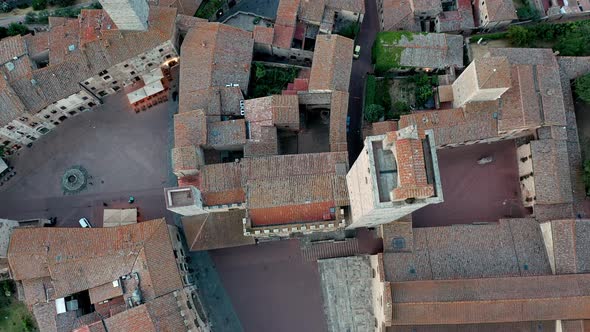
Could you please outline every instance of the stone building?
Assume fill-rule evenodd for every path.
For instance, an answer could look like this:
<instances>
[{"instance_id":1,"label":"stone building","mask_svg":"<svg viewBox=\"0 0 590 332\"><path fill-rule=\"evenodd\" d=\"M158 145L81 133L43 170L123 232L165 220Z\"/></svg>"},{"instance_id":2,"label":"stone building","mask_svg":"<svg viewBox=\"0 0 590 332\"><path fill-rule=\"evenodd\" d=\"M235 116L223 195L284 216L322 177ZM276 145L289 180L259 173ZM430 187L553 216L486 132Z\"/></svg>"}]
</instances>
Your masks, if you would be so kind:
<instances>
[{"instance_id":1,"label":"stone building","mask_svg":"<svg viewBox=\"0 0 590 332\"><path fill-rule=\"evenodd\" d=\"M142 75L159 68L167 69L178 64L178 54L175 46L177 37L176 30L176 8L150 8L148 21L150 25L146 31L121 31L104 10L82 10L78 19L62 18L49 18L49 31L23 37L18 36L2 39L0 47L3 51L0 58L2 76L0 80L0 97L2 101L0 112L0 143L5 146L10 154L28 144L32 143L70 117L91 109L101 103L101 98L118 91L141 79Z\"/></svg>"},{"instance_id":2,"label":"stone building","mask_svg":"<svg viewBox=\"0 0 590 332\"><path fill-rule=\"evenodd\" d=\"M351 222L348 228L367 227L372 227L399 219L426 205L439 203L443 201L443 193L434 143L435 138L431 131L421 132L414 126L409 126L383 135L366 137L364 148L346 176L352 215Z\"/></svg>"}]
</instances>

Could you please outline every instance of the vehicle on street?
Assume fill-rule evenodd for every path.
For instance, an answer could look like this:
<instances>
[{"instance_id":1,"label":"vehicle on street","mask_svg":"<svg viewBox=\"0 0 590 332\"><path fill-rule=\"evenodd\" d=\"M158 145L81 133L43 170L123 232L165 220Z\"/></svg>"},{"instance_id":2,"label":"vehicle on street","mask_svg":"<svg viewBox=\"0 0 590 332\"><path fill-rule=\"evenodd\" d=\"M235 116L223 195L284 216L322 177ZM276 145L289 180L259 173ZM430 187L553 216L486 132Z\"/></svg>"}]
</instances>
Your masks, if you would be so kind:
<instances>
[{"instance_id":1,"label":"vehicle on street","mask_svg":"<svg viewBox=\"0 0 590 332\"><path fill-rule=\"evenodd\" d=\"M92 227L87 218L81 218L79 221L80 226L84 228L90 228Z\"/></svg>"},{"instance_id":2,"label":"vehicle on street","mask_svg":"<svg viewBox=\"0 0 590 332\"><path fill-rule=\"evenodd\" d=\"M361 46L360 45L356 45L354 49L353 57L354 59L358 59L360 55Z\"/></svg>"}]
</instances>

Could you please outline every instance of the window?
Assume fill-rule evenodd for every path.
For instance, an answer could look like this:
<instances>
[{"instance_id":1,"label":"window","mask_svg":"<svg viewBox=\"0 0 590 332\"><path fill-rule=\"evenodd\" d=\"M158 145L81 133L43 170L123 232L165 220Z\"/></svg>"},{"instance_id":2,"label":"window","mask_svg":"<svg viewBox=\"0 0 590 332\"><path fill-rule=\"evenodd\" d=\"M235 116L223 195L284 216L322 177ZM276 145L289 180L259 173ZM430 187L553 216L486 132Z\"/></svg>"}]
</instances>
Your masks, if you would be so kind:
<instances>
[{"instance_id":1,"label":"window","mask_svg":"<svg viewBox=\"0 0 590 332\"><path fill-rule=\"evenodd\" d=\"M101 76L107 74L108 72L109 71L105 70L101 72L100 71L99 76Z\"/></svg>"},{"instance_id":2,"label":"window","mask_svg":"<svg viewBox=\"0 0 590 332\"><path fill-rule=\"evenodd\" d=\"M83 83L86 85L87 85L91 84L87 81Z\"/></svg>"},{"instance_id":3,"label":"window","mask_svg":"<svg viewBox=\"0 0 590 332\"><path fill-rule=\"evenodd\" d=\"M88 107L92 107L96 106L96 104L92 102L91 101L88 105Z\"/></svg>"},{"instance_id":4,"label":"window","mask_svg":"<svg viewBox=\"0 0 590 332\"><path fill-rule=\"evenodd\" d=\"M81 106L79 107L78 108L79 111L84 111L85 109L85 108Z\"/></svg>"},{"instance_id":5,"label":"window","mask_svg":"<svg viewBox=\"0 0 590 332\"><path fill-rule=\"evenodd\" d=\"M147 57L143 56L142 55L141 60L145 60L146 58Z\"/></svg>"},{"instance_id":6,"label":"window","mask_svg":"<svg viewBox=\"0 0 590 332\"><path fill-rule=\"evenodd\" d=\"M148 67L152 67L153 65L153 63L148 63L147 65Z\"/></svg>"},{"instance_id":7,"label":"window","mask_svg":"<svg viewBox=\"0 0 590 332\"><path fill-rule=\"evenodd\" d=\"M125 63L124 68L128 68L129 66L130 65L126 64Z\"/></svg>"},{"instance_id":8,"label":"window","mask_svg":"<svg viewBox=\"0 0 590 332\"><path fill-rule=\"evenodd\" d=\"M33 122L31 124L32 127L36 127L38 124L39 123Z\"/></svg>"},{"instance_id":9,"label":"window","mask_svg":"<svg viewBox=\"0 0 590 332\"><path fill-rule=\"evenodd\" d=\"M98 92L99 96L103 97L107 95L108 94L104 91L100 91Z\"/></svg>"},{"instance_id":10,"label":"window","mask_svg":"<svg viewBox=\"0 0 590 332\"><path fill-rule=\"evenodd\" d=\"M13 130L16 128L13 126L9 126L11 125L7 126L7 129L9 130Z\"/></svg>"},{"instance_id":11,"label":"window","mask_svg":"<svg viewBox=\"0 0 590 332\"><path fill-rule=\"evenodd\" d=\"M53 114L56 114L58 112L55 110L51 110L52 115Z\"/></svg>"},{"instance_id":12,"label":"window","mask_svg":"<svg viewBox=\"0 0 590 332\"><path fill-rule=\"evenodd\" d=\"M488 17L488 15L484 15L486 16L483 18L487 19Z\"/></svg>"},{"instance_id":13,"label":"window","mask_svg":"<svg viewBox=\"0 0 590 332\"><path fill-rule=\"evenodd\" d=\"M178 258L177 251L175 250L173 250L174 257L177 258Z\"/></svg>"},{"instance_id":14,"label":"window","mask_svg":"<svg viewBox=\"0 0 590 332\"><path fill-rule=\"evenodd\" d=\"M112 84L117 84L118 82L117 81L113 81Z\"/></svg>"},{"instance_id":15,"label":"window","mask_svg":"<svg viewBox=\"0 0 590 332\"><path fill-rule=\"evenodd\" d=\"M183 249L180 249L181 256L185 256Z\"/></svg>"},{"instance_id":16,"label":"window","mask_svg":"<svg viewBox=\"0 0 590 332\"><path fill-rule=\"evenodd\" d=\"M20 116L19 121L23 122L27 122L28 120L29 119L25 117L21 117Z\"/></svg>"},{"instance_id":17,"label":"window","mask_svg":"<svg viewBox=\"0 0 590 332\"><path fill-rule=\"evenodd\" d=\"M166 59L170 59L172 56L169 54L165 56Z\"/></svg>"},{"instance_id":18,"label":"window","mask_svg":"<svg viewBox=\"0 0 590 332\"><path fill-rule=\"evenodd\" d=\"M181 239L179 233L176 233L177 240L180 241L181 241Z\"/></svg>"},{"instance_id":19,"label":"window","mask_svg":"<svg viewBox=\"0 0 590 332\"><path fill-rule=\"evenodd\" d=\"M72 115L72 116L77 114L77 112L75 111L69 111L71 112L67 112L71 115Z\"/></svg>"},{"instance_id":20,"label":"window","mask_svg":"<svg viewBox=\"0 0 590 332\"><path fill-rule=\"evenodd\" d=\"M131 71L130 74L131 75L135 75L135 71Z\"/></svg>"},{"instance_id":21,"label":"window","mask_svg":"<svg viewBox=\"0 0 590 332\"><path fill-rule=\"evenodd\" d=\"M84 100L88 100L88 97L84 96L83 95L82 100L86 101Z\"/></svg>"},{"instance_id":22,"label":"window","mask_svg":"<svg viewBox=\"0 0 590 332\"><path fill-rule=\"evenodd\" d=\"M161 47L159 50L159 52L163 52L164 51Z\"/></svg>"},{"instance_id":23,"label":"window","mask_svg":"<svg viewBox=\"0 0 590 332\"><path fill-rule=\"evenodd\" d=\"M106 81L111 79L111 76L107 75L103 77L103 81L104 79Z\"/></svg>"},{"instance_id":24,"label":"window","mask_svg":"<svg viewBox=\"0 0 590 332\"><path fill-rule=\"evenodd\" d=\"M46 119L49 119L51 117L48 115L44 115L45 120Z\"/></svg>"},{"instance_id":25,"label":"window","mask_svg":"<svg viewBox=\"0 0 590 332\"><path fill-rule=\"evenodd\" d=\"M120 90L120 87L116 86L112 88L114 89L112 90L116 91Z\"/></svg>"},{"instance_id":26,"label":"window","mask_svg":"<svg viewBox=\"0 0 590 332\"><path fill-rule=\"evenodd\" d=\"M62 110L66 110L66 107L64 106L60 106L61 111Z\"/></svg>"}]
</instances>

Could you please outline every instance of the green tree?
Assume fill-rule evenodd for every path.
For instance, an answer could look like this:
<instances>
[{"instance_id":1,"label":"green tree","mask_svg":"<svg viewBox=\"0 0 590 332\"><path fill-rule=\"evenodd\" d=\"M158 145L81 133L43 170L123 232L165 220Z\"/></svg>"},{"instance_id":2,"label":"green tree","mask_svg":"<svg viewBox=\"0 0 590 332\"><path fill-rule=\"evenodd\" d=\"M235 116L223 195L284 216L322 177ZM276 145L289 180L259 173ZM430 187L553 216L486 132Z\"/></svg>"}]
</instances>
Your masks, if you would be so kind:
<instances>
[{"instance_id":1,"label":"green tree","mask_svg":"<svg viewBox=\"0 0 590 332\"><path fill-rule=\"evenodd\" d=\"M586 191L586 195L589 196L590 196L590 160L585 160L583 166L583 180L585 184Z\"/></svg>"},{"instance_id":2,"label":"green tree","mask_svg":"<svg viewBox=\"0 0 590 332\"><path fill-rule=\"evenodd\" d=\"M337 34L351 39L355 39L358 34L360 30L360 25L357 21L346 26L338 31Z\"/></svg>"},{"instance_id":3,"label":"green tree","mask_svg":"<svg viewBox=\"0 0 590 332\"><path fill-rule=\"evenodd\" d=\"M383 106L376 104L371 104L366 107L364 111L365 115L365 119L369 122L376 122L384 116L384 110Z\"/></svg>"},{"instance_id":4,"label":"green tree","mask_svg":"<svg viewBox=\"0 0 590 332\"><path fill-rule=\"evenodd\" d=\"M7 32L9 36L22 35L24 35L28 33L29 31L27 27L25 25L17 23L11 23L8 28Z\"/></svg>"},{"instance_id":5,"label":"green tree","mask_svg":"<svg viewBox=\"0 0 590 332\"><path fill-rule=\"evenodd\" d=\"M263 65L256 63L255 66L255 76L257 80L262 78L265 76L266 72L264 65Z\"/></svg>"},{"instance_id":6,"label":"green tree","mask_svg":"<svg viewBox=\"0 0 590 332\"><path fill-rule=\"evenodd\" d=\"M563 37L559 38L557 43L555 44L553 48L555 51L559 51L560 55L567 56L582 56L590 54L590 27L584 26L576 30L566 33Z\"/></svg>"},{"instance_id":7,"label":"green tree","mask_svg":"<svg viewBox=\"0 0 590 332\"><path fill-rule=\"evenodd\" d=\"M31 4L33 9L36 10L42 10L46 8L47 6L47 0L33 0Z\"/></svg>"},{"instance_id":8,"label":"green tree","mask_svg":"<svg viewBox=\"0 0 590 332\"><path fill-rule=\"evenodd\" d=\"M585 75L577 78L574 82L574 89L577 96L581 99L587 103L590 103L590 73Z\"/></svg>"},{"instance_id":9,"label":"green tree","mask_svg":"<svg viewBox=\"0 0 590 332\"><path fill-rule=\"evenodd\" d=\"M9 12L14 8L13 5L7 2L3 2L1 3L0 4L0 12L4 12L5 13Z\"/></svg>"},{"instance_id":10,"label":"green tree","mask_svg":"<svg viewBox=\"0 0 590 332\"><path fill-rule=\"evenodd\" d=\"M4 157L6 152L6 150L5 146L0 146L0 157Z\"/></svg>"},{"instance_id":11,"label":"green tree","mask_svg":"<svg viewBox=\"0 0 590 332\"><path fill-rule=\"evenodd\" d=\"M517 11L517 17L521 20L538 20L540 17L538 10L537 10L528 4L528 0L524 7L518 8Z\"/></svg>"},{"instance_id":12,"label":"green tree","mask_svg":"<svg viewBox=\"0 0 590 332\"><path fill-rule=\"evenodd\" d=\"M521 26L510 26L508 30L508 37L511 43L515 46L522 47L526 47L531 46L533 42L536 38L536 34L528 29Z\"/></svg>"}]
</instances>

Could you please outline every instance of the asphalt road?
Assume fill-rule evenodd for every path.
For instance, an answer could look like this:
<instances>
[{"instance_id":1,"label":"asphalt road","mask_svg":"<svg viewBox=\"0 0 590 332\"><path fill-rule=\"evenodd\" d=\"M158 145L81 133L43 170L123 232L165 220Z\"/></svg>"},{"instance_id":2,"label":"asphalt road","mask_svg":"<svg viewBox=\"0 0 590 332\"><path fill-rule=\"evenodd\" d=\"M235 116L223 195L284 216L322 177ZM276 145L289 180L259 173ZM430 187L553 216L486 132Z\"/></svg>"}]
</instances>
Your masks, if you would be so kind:
<instances>
[{"instance_id":1,"label":"asphalt road","mask_svg":"<svg viewBox=\"0 0 590 332\"><path fill-rule=\"evenodd\" d=\"M377 33L379 30L379 21L377 13L376 0L365 0L365 14L359 35L354 43L361 46L361 53L359 58L353 61L349 91L349 103L348 114L350 118L349 132L348 137L350 166L363 148L361 131L362 119L362 106L366 73L373 73L373 67L371 63L371 49Z\"/></svg>"}]
</instances>

